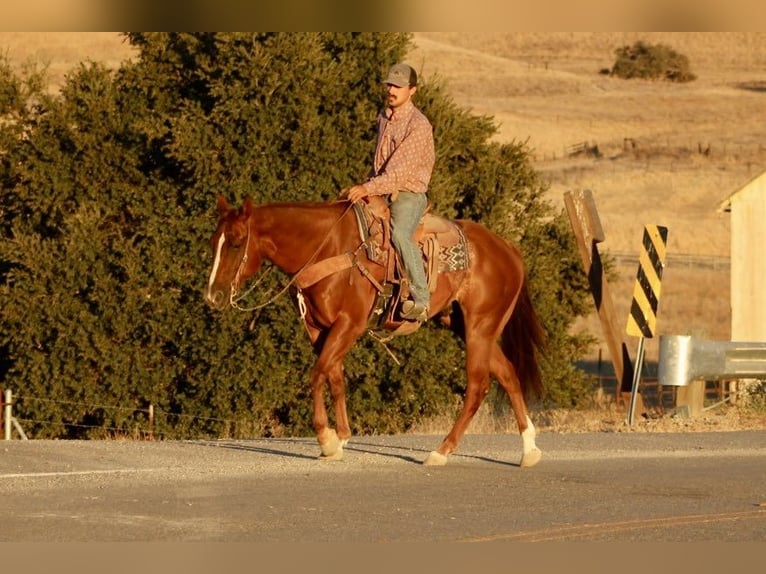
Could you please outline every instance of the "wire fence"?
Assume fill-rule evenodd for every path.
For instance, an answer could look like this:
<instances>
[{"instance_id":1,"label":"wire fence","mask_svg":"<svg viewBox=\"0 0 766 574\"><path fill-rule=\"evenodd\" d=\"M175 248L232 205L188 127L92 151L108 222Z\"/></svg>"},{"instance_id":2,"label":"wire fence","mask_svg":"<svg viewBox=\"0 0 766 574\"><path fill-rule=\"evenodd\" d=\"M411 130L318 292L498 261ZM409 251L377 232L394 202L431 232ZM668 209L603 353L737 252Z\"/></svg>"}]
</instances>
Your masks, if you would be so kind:
<instances>
[{"instance_id":1,"label":"wire fence","mask_svg":"<svg viewBox=\"0 0 766 574\"><path fill-rule=\"evenodd\" d=\"M747 173L757 172L761 169L763 157L766 152L766 146L762 143L753 143L733 144L725 141L693 140L681 137L661 139L653 138L623 137L622 146L616 141L606 142L600 147L596 141L585 140L563 146L557 149L548 149L543 152L534 151L530 154L534 162L545 162L578 158L600 158L607 155L612 161L601 166L600 170L620 171L625 169L623 163L613 160L619 160L640 162L646 170L655 167L668 168L672 171L684 169L694 169L701 161L712 162L734 162L747 168Z\"/></svg>"},{"instance_id":2,"label":"wire fence","mask_svg":"<svg viewBox=\"0 0 766 574\"><path fill-rule=\"evenodd\" d=\"M676 268L701 269L719 271L730 271L731 265L730 256L724 256L702 255L678 253L680 254L667 253L666 258L667 265ZM639 261L639 256L638 252L634 253L620 252L609 252L616 265L638 265Z\"/></svg>"},{"instance_id":3,"label":"wire fence","mask_svg":"<svg viewBox=\"0 0 766 574\"><path fill-rule=\"evenodd\" d=\"M158 440L184 438L231 438L225 430L215 433L197 431L193 437L185 435L183 430L176 430L179 421L186 421L186 429L193 423L202 423L222 429L234 429L243 421L216 417L205 417L162 410L150 404L143 408L97 403L88 403L70 400L46 398L24 394L12 397L7 389L0 397L0 426L5 426L5 440L10 439L12 420L21 438L27 440L25 429L38 428L96 431L105 438L122 438L136 440ZM84 414L81 419L103 412L123 414L124 422L118 426L99 423L57 421L32 418L17 418L12 415L12 405L21 403L55 404L81 410ZM659 385L655 372L647 372L639 387L645 406L655 413L671 413L676 405L678 387ZM579 365L595 377L594 396L599 397L616 396L618 383L615 376L600 364L596 371L584 365ZM730 398L729 381L707 381L705 388L705 401L711 408L724 403Z\"/></svg>"},{"instance_id":4,"label":"wire fence","mask_svg":"<svg viewBox=\"0 0 766 574\"><path fill-rule=\"evenodd\" d=\"M648 372L641 379L639 383L639 390L645 407L651 412L658 415L671 414L676 411L678 403L678 386L659 384L656 371L657 365L647 367ZM704 381L703 401L706 410L712 409L722 405L734 399L736 393L732 391L731 384L735 380L725 379ZM618 392L618 379L610 369L603 369L611 372L593 372L591 367L590 373L595 381L597 398L617 397ZM588 372L588 367L581 367Z\"/></svg>"},{"instance_id":5,"label":"wire fence","mask_svg":"<svg viewBox=\"0 0 766 574\"><path fill-rule=\"evenodd\" d=\"M38 427L69 430L96 431L106 436L146 440L174 438L180 433L173 431L172 422L185 421L189 423L206 423L223 428L235 428L241 421L171 412L156 408L152 403L144 407L134 407L97 403L88 403L71 400L46 398L25 394L13 396L11 401L3 397L0 410L0 423L7 427L6 420L10 421L9 416L20 429ZM30 405L35 404L52 404L69 407L81 411L80 422L45 420L34 418L12 416L12 406L21 404ZM113 419L121 418L125 421L118 426L100 423L92 423L82 422L89 417L96 417L110 412L113 416L102 418ZM197 436L194 438L212 438L210 434L204 437ZM7 390L2 397L9 396ZM6 440L10 431L6 430Z\"/></svg>"}]
</instances>

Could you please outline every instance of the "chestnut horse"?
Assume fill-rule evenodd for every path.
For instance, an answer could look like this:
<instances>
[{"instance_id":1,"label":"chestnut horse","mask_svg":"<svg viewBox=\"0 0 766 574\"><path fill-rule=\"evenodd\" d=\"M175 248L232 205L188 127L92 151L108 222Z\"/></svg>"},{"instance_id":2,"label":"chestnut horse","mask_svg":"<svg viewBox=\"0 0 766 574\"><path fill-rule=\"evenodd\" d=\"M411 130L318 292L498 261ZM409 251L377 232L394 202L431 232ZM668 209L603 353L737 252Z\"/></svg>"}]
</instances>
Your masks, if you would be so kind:
<instances>
[{"instance_id":1,"label":"chestnut horse","mask_svg":"<svg viewBox=\"0 0 766 574\"><path fill-rule=\"evenodd\" d=\"M257 273L265 260L293 278L311 263L349 253L356 254L355 265L341 269L298 291L303 319L317 358L309 374L313 406L313 423L323 459L339 460L351 435L346 407L343 359L358 339L368 331L368 320L386 269L366 258L355 215L349 202L293 202L256 205L248 196L240 209L234 208L219 194L217 204L220 219L210 241L213 253L212 267L205 293L205 301L216 310L234 305L244 283ZM491 374L507 392L522 439L521 467L534 466L542 456L535 443L535 429L528 415L525 397L528 391L543 391L537 355L544 344L542 330L528 295L524 266L519 249L476 222L462 220L454 222L463 230L471 260L466 270L439 273L428 317L439 319L465 340L467 383L462 408L452 428L436 451L430 453L424 464L446 465L448 455L455 451L471 420L489 390ZM325 386L329 389L337 431L329 425L324 399Z\"/></svg>"}]
</instances>

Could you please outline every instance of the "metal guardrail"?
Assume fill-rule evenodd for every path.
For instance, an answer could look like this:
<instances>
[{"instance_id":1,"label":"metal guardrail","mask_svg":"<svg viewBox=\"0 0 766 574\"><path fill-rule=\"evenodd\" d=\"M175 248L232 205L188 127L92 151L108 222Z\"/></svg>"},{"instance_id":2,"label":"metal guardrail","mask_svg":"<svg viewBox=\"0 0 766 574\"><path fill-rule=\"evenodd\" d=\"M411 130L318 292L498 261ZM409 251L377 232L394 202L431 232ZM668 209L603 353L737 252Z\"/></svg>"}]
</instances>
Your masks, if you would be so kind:
<instances>
[{"instance_id":1,"label":"metal guardrail","mask_svg":"<svg viewBox=\"0 0 766 574\"><path fill-rule=\"evenodd\" d=\"M685 386L696 380L747 379L766 379L766 342L726 342L702 340L691 336L671 335L661 335L659 339L658 379L660 385Z\"/></svg>"}]
</instances>

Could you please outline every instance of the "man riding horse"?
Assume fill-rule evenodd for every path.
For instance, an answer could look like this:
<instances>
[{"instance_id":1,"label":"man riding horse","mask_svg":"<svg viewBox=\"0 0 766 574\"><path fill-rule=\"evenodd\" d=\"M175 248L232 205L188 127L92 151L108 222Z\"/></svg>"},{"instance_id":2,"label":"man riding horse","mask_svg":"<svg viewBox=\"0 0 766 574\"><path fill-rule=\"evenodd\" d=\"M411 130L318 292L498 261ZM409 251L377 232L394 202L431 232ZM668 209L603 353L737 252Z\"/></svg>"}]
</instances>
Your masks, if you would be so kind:
<instances>
[{"instance_id":1,"label":"man riding horse","mask_svg":"<svg viewBox=\"0 0 766 574\"><path fill-rule=\"evenodd\" d=\"M391 214L391 239L401 258L404 269L410 281L410 292L412 299L403 303L400 316L407 320L425 320L428 315L430 296L421 253L413 238L414 233L427 206L427 191L435 161L435 152L432 126L424 114L415 107L412 98L417 89L417 75L414 69L406 64L394 64L384 81L387 87L387 107L379 114L377 122L378 131L376 148L370 178L365 182L351 187L347 192L348 199L355 203L369 196L386 196Z\"/></svg>"}]
</instances>

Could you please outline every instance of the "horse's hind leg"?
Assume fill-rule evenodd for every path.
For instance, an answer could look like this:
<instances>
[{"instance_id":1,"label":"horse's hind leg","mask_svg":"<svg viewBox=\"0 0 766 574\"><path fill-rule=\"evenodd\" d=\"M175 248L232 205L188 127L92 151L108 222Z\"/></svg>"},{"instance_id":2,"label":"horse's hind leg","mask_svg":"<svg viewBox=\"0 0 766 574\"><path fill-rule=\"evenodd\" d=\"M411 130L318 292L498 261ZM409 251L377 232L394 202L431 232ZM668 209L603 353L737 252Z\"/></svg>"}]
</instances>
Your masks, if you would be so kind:
<instances>
[{"instance_id":1,"label":"horse's hind leg","mask_svg":"<svg viewBox=\"0 0 766 574\"><path fill-rule=\"evenodd\" d=\"M522 439L523 452L520 467L532 467L540 461L542 454L535 442L536 436L536 430L529 417L520 382L514 367L504 354L500 346L494 344L490 361L490 371L507 393L513 410Z\"/></svg>"}]
</instances>

